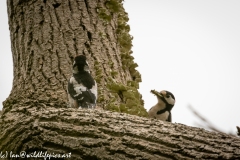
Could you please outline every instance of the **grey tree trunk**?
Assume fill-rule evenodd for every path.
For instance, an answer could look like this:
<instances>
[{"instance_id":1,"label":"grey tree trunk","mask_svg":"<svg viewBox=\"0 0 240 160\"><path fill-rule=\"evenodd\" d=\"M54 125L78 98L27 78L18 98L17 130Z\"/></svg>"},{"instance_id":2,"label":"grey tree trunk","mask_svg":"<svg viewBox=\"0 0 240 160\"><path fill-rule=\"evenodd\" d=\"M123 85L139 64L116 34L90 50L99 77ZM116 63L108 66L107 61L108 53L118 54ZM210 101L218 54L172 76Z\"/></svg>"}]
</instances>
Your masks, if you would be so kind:
<instances>
[{"instance_id":1,"label":"grey tree trunk","mask_svg":"<svg viewBox=\"0 0 240 160\"><path fill-rule=\"evenodd\" d=\"M88 60L92 73L98 84L98 106L105 109L139 115L146 117L147 113L143 106L143 102L141 96L138 91L138 83L142 80L139 72L135 69L137 65L131 56L132 38L129 34L128 17L121 3L117 0L17 0L7 0L9 23L12 46L14 73L13 87L10 95L4 105L5 110L16 107L20 104L34 101L53 106L67 106L66 84L72 72L72 65L73 59L76 55L85 54Z\"/></svg>"},{"instance_id":2,"label":"grey tree trunk","mask_svg":"<svg viewBox=\"0 0 240 160\"><path fill-rule=\"evenodd\" d=\"M128 33L130 28L126 23L128 19L120 1L114 0L7 0L14 67L14 79L11 94L3 104L4 108L0 116L0 158L11 159L10 153L19 159L18 155L23 151L28 154L24 156L35 156L28 159L43 159L41 152L55 153L68 159L147 159L151 160L156 159L240 159L240 138L220 133L209 132L202 129L190 127L180 124L174 124L141 117L146 115L141 96L137 90L138 84L141 80L140 74L135 70L136 66L131 55L131 37ZM90 64L92 72L98 83L99 93L98 105L102 108L125 113L120 113L103 110L79 110L67 107L66 84L70 75L73 57L80 54L85 54Z\"/></svg>"}]
</instances>

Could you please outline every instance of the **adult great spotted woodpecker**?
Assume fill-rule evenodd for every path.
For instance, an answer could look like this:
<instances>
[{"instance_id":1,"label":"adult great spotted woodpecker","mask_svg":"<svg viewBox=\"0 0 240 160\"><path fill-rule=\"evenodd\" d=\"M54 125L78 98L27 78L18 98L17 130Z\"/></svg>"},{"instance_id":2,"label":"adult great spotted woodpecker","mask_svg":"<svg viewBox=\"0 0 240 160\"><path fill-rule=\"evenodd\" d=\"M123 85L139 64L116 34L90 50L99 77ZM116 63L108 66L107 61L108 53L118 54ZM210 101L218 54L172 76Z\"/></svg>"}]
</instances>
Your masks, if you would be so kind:
<instances>
[{"instance_id":1,"label":"adult great spotted woodpecker","mask_svg":"<svg viewBox=\"0 0 240 160\"><path fill-rule=\"evenodd\" d=\"M157 96L158 102L156 105L151 108L148 112L150 118L154 118L159 119L165 121L172 122L171 111L175 103L175 98L173 94L171 92L164 90L160 92L154 91L156 90L151 90L151 94L152 93Z\"/></svg>"},{"instance_id":2,"label":"adult great spotted woodpecker","mask_svg":"<svg viewBox=\"0 0 240 160\"><path fill-rule=\"evenodd\" d=\"M71 77L68 82L67 93L68 91L68 97L70 105L70 107L77 108L95 108L96 104L97 96L97 86L96 82L91 75L90 72L88 64L84 55L80 55L75 57L73 64L73 73Z\"/></svg>"}]
</instances>

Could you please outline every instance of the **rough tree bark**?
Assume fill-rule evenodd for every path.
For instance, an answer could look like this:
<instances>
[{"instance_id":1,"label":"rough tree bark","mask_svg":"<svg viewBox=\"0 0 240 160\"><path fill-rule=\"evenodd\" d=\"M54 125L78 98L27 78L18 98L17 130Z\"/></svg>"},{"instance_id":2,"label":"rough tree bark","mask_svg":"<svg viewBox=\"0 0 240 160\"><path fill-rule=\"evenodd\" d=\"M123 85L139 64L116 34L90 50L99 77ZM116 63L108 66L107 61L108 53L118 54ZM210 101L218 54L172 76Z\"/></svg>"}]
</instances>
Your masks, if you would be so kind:
<instances>
[{"instance_id":1,"label":"rough tree bark","mask_svg":"<svg viewBox=\"0 0 240 160\"><path fill-rule=\"evenodd\" d=\"M240 159L240 139L223 133L211 132L198 128L190 127L180 124L175 124L153 119L144 118L137 116L121 113L99 110L81 110L62 108L58 109L49 107L43 109L40 104L39 108L29 106L16 108L5 114L3 120L0 124L1 125L0 146L0 151L13 151L17 153L24 151L31 153L35 151L47 151L50 153L55 153L64 154L71 153L71 159L104 159L147 159L151 160L168 159Z\"/></svg>"},{"instance_id":2,"label":"rough tree bark","mask_svg":"<svg viewBox=\"0 0 240 160\"><path fill-rule=\"evenodd\" d=\"M10 109L22 103L26 103L34 101L43 103L47 105L63 106L67 104L66 87L67 82L72 72L71 70L73 59L76 55L86 54L92 73L98 84L98 106L106 109L133 114L137 114L141 116L146 116L146 111L143 106L143 102L141 96L137 90L141 77L138 71L136 70L137 64L133 62L133 58L131 55L132 38L129 34L129 27L126 23L128 19L127 15L123 8L122 4L116 0L33 0L7 0L9 20L9 25L11 38L14 69L14 74L13 87L10 95L4 105L5 110Z\"/></svg>"},{"instance_id":3,"label":"rough tree bark","mask_svg":"<svg viewBox=\"0 0 240 160\"><path fill-rule=\"evenodd\" d=\"M145 116L146 115L140 95L137 90L138 82L142 80L135 68L136 66L131 55L131 38L128 33L129 27L126 23L128 18L120 2L116 0L7 0L14 67L14 78L12 91L7 100L3 103L4 109L1 113L0 118L0 158L11 159L4 154L11 151L17 155L22 151L29 153L41 151L51 153L66 154L71 153L71 159L203 159L240 159L240 138L221 133L209 132L202 129L187 126L180 124L174 124L127 114L101 110L80 110L67 108L66 84L71 72L72 61L74 56L80 54L85 54L89 60L92 72L99 85L99 96L98 103L101 108Z\"/></svg>"}]
</instances>

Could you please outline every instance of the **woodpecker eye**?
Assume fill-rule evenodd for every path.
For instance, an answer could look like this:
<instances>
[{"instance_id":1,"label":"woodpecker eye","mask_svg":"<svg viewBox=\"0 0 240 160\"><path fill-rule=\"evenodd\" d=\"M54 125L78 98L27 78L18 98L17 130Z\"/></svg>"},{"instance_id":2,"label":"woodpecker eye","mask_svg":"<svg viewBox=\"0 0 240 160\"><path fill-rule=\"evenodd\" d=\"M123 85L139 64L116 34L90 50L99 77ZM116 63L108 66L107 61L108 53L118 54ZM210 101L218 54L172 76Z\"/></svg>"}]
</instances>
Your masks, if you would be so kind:
<instances>
[{"instance_id":1,"label":"woodpecker eye","mask_svg":"<svg viewBox=\"0 0 240 160\"><path fill-rule=\"evenodd\" d=\"M166 95L167 98L171 97L169 96L171 95Z\"/></svg>"}]
</instances>

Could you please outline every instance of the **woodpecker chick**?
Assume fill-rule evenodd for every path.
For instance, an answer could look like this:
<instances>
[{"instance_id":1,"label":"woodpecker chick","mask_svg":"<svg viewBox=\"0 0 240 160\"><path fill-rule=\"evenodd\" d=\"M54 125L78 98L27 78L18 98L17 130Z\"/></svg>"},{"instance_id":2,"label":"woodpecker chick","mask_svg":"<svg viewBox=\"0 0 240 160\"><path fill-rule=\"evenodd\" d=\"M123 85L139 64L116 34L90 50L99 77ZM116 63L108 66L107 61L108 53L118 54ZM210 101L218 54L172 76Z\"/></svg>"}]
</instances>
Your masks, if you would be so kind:
<instances>
[{"instance_id":1,"label":"woodpecker chick","mask_svg":"<svg viewBox=\"0 0 240 160\"><path fill-rule=\"evenodd\" d=\"M90 72L88 64L84 55L80 55L75 57L73 64L73 74L70 79L68 83L67 92L68 90L68 97L70 105L70 107L79 108L95 108L96 104L97 96L97 86L96 82L91 75Z\"/></svg>"},{"instance_id":2,"label":"woodpecker chick","mask_svg":"<svg viewBox=\"0 0 240 160\"><path fill-rule=\"evenodd\" d=\"M159 119L165 121L171 122L172 121L171 114L171 110L173 107L175 103L175 98L173 94L171 92L164 90L160 92L154 91L156 90L151 90L151 94L152 93L157 96L158 102L156 105L151 108L148 112L150 118L154 118Z\"/></svg>"}]
</instances>

